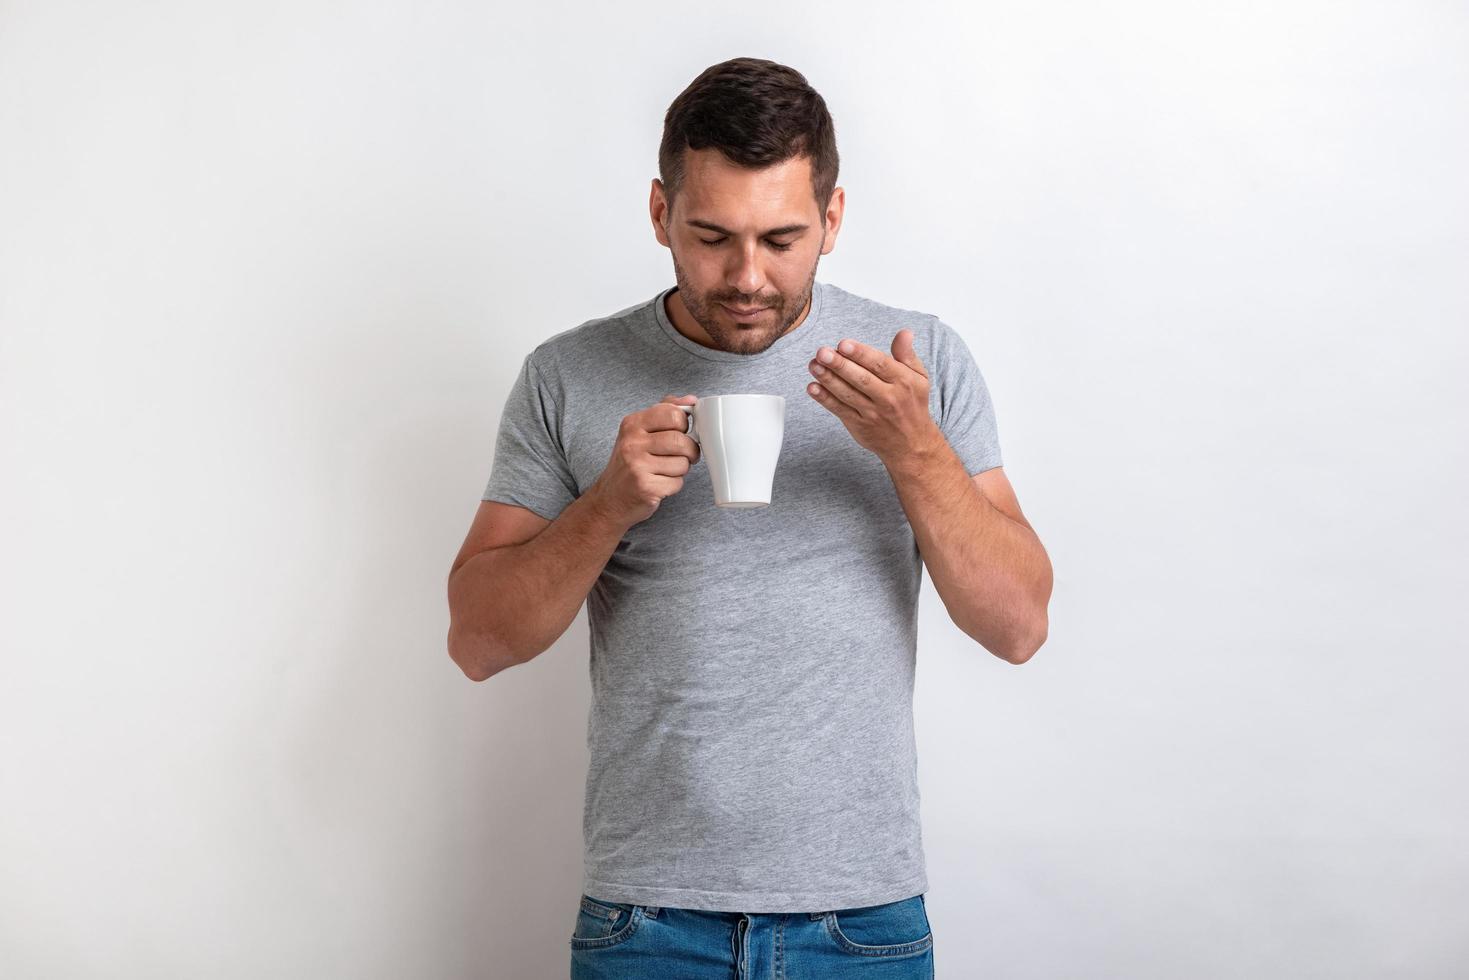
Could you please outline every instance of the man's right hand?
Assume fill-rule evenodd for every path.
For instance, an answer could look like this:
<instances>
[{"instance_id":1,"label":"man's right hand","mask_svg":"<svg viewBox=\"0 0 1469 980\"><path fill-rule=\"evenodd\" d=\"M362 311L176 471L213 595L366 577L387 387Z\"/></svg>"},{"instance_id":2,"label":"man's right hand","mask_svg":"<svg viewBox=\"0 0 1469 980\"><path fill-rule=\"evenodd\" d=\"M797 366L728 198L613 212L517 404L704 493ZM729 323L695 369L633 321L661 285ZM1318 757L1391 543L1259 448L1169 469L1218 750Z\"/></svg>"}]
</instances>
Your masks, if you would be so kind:
<instances>
[{"instance_id":1,"label":"man's right hand","mask_svg":"<svg viewBox=\"0 0 1469 980\"><path fill-rule=\"evenodd\" d=\"M684 484L683 476L700 457L700 446L687 433L689 415L674 405L692 405L698 400L695 395L670 396L657 404L624 417L621 421L616 441L607 465L588 492L596 496L600 507L609 515L629 527L652 516L664 498L680 491Z\"/></svg>"}]
</instances>

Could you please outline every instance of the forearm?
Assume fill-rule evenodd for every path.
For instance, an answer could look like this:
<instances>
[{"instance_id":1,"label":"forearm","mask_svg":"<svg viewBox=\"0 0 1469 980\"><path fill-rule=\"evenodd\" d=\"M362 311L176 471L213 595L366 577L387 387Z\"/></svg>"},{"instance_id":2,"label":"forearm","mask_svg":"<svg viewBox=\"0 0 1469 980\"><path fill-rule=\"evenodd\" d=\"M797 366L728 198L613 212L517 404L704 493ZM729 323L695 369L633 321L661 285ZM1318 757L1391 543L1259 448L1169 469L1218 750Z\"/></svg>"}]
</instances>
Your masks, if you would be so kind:
<instances>
[{"instance_id":1,"label":"forearm","mask_svg":"<svg viewBox=\"0 0 1469 980\"><path fill-rule=\"evenodd\" d=\"M604 511L591 490L567 506L558 517L533 538L523 543L482 552L469 559L451 576L448 587L451 622L448 652L468 677L481 681L508 667L528 661L550 647L568 628L627 529Z\"/></svg>"},{"instance_id":2,"label":"forearm","mask_svg":"<svg viewBox=\"0 0 1469 980\"><path fill-rule=\"evenodd\" d=\"M1000 512L979 490L942 434L935 428L933 437L896 459L884 461L914 533L923 561L952 620L967 634L996 655L1013 662L1023 662L1044 639L1052 574L1049 560L1035 532Z\"/></svg>"}]
</instances>

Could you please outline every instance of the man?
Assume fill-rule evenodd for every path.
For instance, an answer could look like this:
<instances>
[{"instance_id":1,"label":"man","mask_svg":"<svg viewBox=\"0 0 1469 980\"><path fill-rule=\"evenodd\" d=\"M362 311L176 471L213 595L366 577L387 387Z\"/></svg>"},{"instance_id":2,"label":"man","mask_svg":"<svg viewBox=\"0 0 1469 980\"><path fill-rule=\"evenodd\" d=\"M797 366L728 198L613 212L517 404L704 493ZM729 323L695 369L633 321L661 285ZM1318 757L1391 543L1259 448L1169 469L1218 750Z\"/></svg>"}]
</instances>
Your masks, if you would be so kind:
<instances>
[{"instance_id":1,"label":"man","mask_svg":"<svg viewBox=\"0 0 1469 980\"><path fill-rule=\"evenodd\" d=\"M959 334L934 316L877 304L815 278L819 257L833 249L844 209L833 125L822 99L798 72L765 60L739 58L708 68L670 106L649 206L656 238L672 252L676 285L650 300L552 336L527 355L506 404L484 500L451 572L449 654L470 678L482 680L547 650L588 602L592 677L583 890L571 939L573 977L767 975L803 978L842 976L859 961L887 963L885 976L933 976L912 719L917 597L925 564L954 623L1003 661L1023 664L1045 640L1052 569L1003 472L994 413L983 377ZM767 508L719 509L682 409L695 395L653 397L665 391L785 394L785 438Z\"/></svg>"}]
</instances>

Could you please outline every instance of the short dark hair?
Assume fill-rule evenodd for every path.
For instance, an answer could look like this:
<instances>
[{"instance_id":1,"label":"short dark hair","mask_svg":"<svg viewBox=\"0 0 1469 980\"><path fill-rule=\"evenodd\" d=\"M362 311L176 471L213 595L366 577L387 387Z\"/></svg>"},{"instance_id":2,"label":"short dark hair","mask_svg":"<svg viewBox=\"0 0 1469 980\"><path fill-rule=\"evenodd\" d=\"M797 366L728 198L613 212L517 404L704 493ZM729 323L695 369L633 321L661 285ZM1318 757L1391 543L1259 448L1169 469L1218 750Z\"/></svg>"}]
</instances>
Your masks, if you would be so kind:
<instances>
[{"instance_id":1,"label":"short dark hair","mask_svg":"<svg viewBox=\"0 0 1469 980\"><path fill-rule=\"evenodd\" d=\"M658 157L659 171L670 212L684 178L685 149L717 148L731 163L757 170L803 155L810 160L812 189L822 221L837 181L839 164L834 125L823 98L797 70L765 59L738 57L711 66L698 75L668 108Z\"/></svg>"}]
</instances>

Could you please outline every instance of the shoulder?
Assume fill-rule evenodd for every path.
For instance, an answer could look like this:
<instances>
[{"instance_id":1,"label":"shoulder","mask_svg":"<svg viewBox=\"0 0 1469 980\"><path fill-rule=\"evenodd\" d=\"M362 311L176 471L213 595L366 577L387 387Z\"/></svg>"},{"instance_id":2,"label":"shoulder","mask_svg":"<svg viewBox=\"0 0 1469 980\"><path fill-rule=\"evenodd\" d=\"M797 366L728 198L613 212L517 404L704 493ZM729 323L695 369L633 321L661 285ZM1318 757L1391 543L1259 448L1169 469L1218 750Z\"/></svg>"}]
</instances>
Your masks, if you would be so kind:
<instances>
[{"instance_id":1,"label":"shoulder","mask_svg":"<svg viewBox=\"0 0 1469 980\"><path fill-rule=\"evenodd\" d=\"M829 305L825 314L842 330L850 325L855 333L859 328L871 337L867 342L889 350L893 339L900 330L906 328L914 332L914 350L925 365L953 359L956 349L967 349L963 337L937 314L924 310L886 303L861 296L832 284L823 284L823 301Z\"/></svg>"},{"instance_id":2,"label":"shoulder","mask_svg":"<svg viewBox=\"0 0 1469 980\"><path fill-rule=\"evenodd\" d=\"M903 325L907 321L938 319L932 313L887 303L862 296L831 283L821 283L823 302L826 306L824 315L839 319L854 319Z\"/></svg>"},{"instance_id":3,"label":"shoulder","mask_svg":"<svg viewBox=\"0 0 1469 980\"><path fill-rule=\"evenodd\" d=\"M652 318L652 300L644 300L613 313L593 318L553 334L536 344L526 356L531 376L555 394L565 391L569 380L597 376L609 364L627 353L640 327L645 327Z\"/></svg>"}]
</instances>

